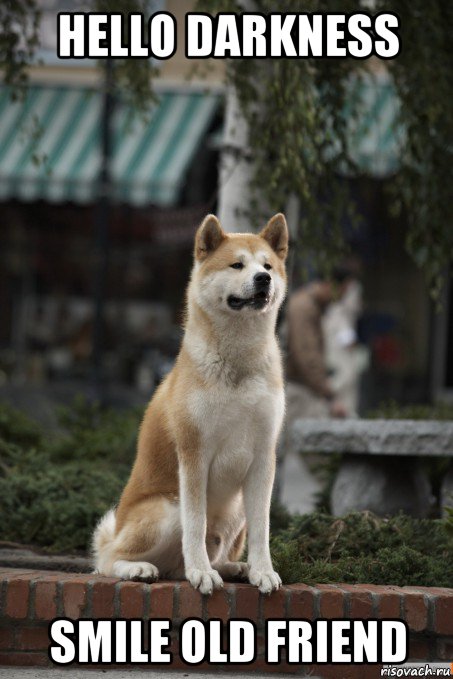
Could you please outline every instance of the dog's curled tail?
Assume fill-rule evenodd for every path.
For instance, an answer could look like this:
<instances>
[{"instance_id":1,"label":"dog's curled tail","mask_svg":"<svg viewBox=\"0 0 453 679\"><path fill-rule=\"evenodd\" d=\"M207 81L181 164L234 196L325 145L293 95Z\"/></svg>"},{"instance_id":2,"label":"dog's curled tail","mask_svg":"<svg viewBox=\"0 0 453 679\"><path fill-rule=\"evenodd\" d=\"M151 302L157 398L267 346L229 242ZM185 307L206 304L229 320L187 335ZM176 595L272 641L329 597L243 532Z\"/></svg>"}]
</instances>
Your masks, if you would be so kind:
<instances>
[{"instance_id":1,"label":"dog's curled tail","mask_svg":"<svg viewBox=\"0 0 453 679\"><path fill-rule=\"evenodd\" d=\"M95 529L92 540L92 556L96 572L107 575L108 568L107 563L110 562L110 554L115 536L116 524L115 509L110 509L99 521Z\"/></svg>"}]
</instances>

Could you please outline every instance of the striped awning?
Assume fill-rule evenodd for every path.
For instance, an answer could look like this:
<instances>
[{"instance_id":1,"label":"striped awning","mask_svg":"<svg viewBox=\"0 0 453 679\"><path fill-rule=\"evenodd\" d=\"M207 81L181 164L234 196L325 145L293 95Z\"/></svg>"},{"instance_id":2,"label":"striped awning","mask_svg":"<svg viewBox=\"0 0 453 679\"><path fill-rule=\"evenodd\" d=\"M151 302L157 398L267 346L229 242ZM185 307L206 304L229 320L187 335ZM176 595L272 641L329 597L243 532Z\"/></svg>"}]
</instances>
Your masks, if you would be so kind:
<instances>
[{"instance_id":1,"label":"striped awning","mask_svg":"<svg viewBox=\"0 0 453 679\"><path fill-rule=\"evenodd\" d=\"M400 106L395 87L388 73L384 72L377 74L364 73L352 79L346 105L346 115L348 122L348 154L355 163L359 171L377 178L383 178L396 172L400 165L402 149L404 144L404 131L399 121Z\"/></svg>"},{"instance_id":2,"label":"striped awning","mask_svg":"<svg viewBox=\"0 0 453 679\"><path fill-rule=\"evenodd\" d=\"M12 198L28 201L42 199L52 202L66 202L88 203L96 200L98 193L98 179L101 162L101 133L102 95L97 91L86 88L31 86L23 99L12 101L7 87L0 88L0 201ZM194 92L167 92L162 94L145 119L123 103L117 103L113 117L112 196L114 200L139 206L152 203L162 206L175 205L184 185L186 173L220 103L219 95Z\"/></svg>"},{"instance_id":3,"label":"striped awning","mask_svg":"<svg viewBox=\"0 0 453 679\"><path fill-rule=\"evenodd\" d=\"M348 156L355 163L357 173L380 179L390 176L399 170L405 140L405 132L399 119L400 105L395 86L388 72L372 73L364 72L351 78L348 83L345 98L346 139ZM338 139L330 142L324 150L324 158L329 161L340 153L340 144ZM223 134L221 130L211 136L211 144L221 150L223 142ZM341 163L338 169L343 174L351 174L349 165Z\"/></svg>"}]
</instances>

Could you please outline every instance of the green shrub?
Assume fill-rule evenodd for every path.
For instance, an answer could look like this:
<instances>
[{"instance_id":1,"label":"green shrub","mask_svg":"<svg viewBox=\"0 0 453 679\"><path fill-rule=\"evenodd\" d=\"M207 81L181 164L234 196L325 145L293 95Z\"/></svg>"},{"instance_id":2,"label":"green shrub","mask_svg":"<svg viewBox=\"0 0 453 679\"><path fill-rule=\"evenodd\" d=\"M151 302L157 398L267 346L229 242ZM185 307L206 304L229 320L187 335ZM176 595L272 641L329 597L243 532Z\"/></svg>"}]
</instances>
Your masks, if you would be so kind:
<instances>
[{"instance_id":1,"label":"green shrub","mask_svg":"<svg viewBox=\"0 0 453 679\"><path fill-rule=\"evenodd\" d=\"M60 408L58 412L58 421L63 431L51 443L49 449L52 458L57 461L72 459L79 461L86 460L102 463L114 464L118 462L128 463L133 459L138 429L141 415L138 409L120 413L110 409L104 409L96 404L90 404L84 398L78 397L71 408Z\"/></svg>"},{"instance_id":2,"label":"green shrub","mask_svg":"<svg viewBox=\"0 0 453 679\"><path fill-rule=\"evenodd\" d=\"M402 405L393 400L383 402L375 409L368 412L365 417L372 419L398 419L421 420L437 420L444 421L453 420L453 404L440 402L434 405L428 404L418 404Z\"/></svg>"},{"instance_id":3,"label":"green shrub","mask_svg":"<svg viewBox=\"0 0 453 679\"><path fill-rule=\"evenodd\" d=\"M106 510L118 501L122 489L128 477L133 458L139 419L139 412L119 413L89 405L79 398L71 409L62 409L59 414L60 432L45 438L39 427L29 419L7 406L0 406L0 515L8 518L0 523L0 539L38 545L50 551L83 550L87 549L95 523Z\"/></svg>"},{"instance_id":4,"label":"green shrub","mask_svg":"<svg viewBox=\"0 0 453 679\"><path fill-rule=\"evenodd\" d=\"M51 551L83 550L87 548L94 525L98 519L118 498L127 475L127 469L123 468L123 478L120 478L119 470L98 469L89 465L81 465L73 461L56 466L47 453L31 449L27 454L12 447L9 449L11 466L3 465L0 477L0 514L7 519L2 522L0 530L1 539L39 545Z\"/></svg>"},{"instance_id":5,"label":"green shrub","mask_svg":"<svg viewBox=\"0 0 453 679\"><path fill-rule=\"evenodd\" d=\"M275 566L285 582L302 582L311 583L336 582L389 583L397 585L453 586L453 572L445 565L453 562L453 541L448 529L448 521L425 519L416 519L403 515L387 519L381 519L366 512L354 513L339 519L323 513L315 513L294 517L286 528L273 534L271 548Z\"/></svg>"},{"instance_id":6,"label":"green shrub","mask_svg":"<svg viewBox=\"0 0 453 679\"><path fill-rule=\"evenodd\" d=\"M0 403L0 441L5 441L14 443L25 448L30 447L38 447L42 445L43 441L43 432L38 424L19 411L4 403Z\"/></svg>"}]
</instances>

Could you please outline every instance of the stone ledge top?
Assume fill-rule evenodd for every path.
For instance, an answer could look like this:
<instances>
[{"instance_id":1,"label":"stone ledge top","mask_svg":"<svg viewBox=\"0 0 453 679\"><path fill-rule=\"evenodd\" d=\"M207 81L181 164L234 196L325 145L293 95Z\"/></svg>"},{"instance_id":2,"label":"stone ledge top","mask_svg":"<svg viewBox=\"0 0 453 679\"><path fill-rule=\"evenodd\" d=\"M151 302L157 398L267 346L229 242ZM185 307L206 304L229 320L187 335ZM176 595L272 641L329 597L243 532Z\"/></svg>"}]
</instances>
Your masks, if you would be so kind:
<instances>
[{"instance_id":1,"label":"stone ledge top","mask_svg":"<svg viewBox=\"0 0 453 679\"><path fill-rule=\"evenodd\" d=\"M436 634L453 635L453 588L362 584L319 584L310 586L300 583L286 585L269 595L260 594L257 588L248 584L226 582L224 588L207 597L192 588L187 581L161 581L151 584L129 581L92 574L65 573L50 571L0 568L0 627L13 622L25 621L34 623L50 621L56 617L90 618L170 618L176 626L183 620L194 617L205 619L220 618L225 622L231 618L248 618L262 628L266 619L283 618L382 618L393 617L405 619L411 630L419 632L425 630Z\"/></svg>"},{"instance_id":2,"label":"stone ledge top","mask_svg":"<svg viewBox=\"0 0 453 679\"><path fill-rule=\"evenodd\" d=\"M383 420L349 419L345 420L323 419L297 419L291 428L291 439L299 451L310 453L348 453L359 454L415 456L446 456L453 457L453 421L409 420Z\"/></svg>"}]
</instances>

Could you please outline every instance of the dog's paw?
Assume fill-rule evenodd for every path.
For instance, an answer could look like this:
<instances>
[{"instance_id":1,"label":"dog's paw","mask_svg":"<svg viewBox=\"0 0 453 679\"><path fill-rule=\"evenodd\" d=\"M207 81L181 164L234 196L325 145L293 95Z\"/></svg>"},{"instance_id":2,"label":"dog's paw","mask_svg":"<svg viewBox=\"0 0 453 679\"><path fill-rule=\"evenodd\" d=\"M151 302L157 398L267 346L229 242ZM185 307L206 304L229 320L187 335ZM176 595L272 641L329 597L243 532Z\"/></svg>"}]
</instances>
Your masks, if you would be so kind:
<instances>
[{"instance_id":1,"label":"dog's paw","mask_svg":"<svg viewBox=\"0 0 453 679\"><path fill-rule=\"evenodd\" d=\"M193 568L186 569L186 577L193 587L198 590L203 594L211 595L214 589L219 589L223 587L223 580L217 571L213 569L208 570L204 570Z\"/></svg>"},{"instance_id":2,"label":"dog's paw","mask_svg":"<svg viewBox=\"0 0 453 679\"><path fill-rule=\"evenodd\" d=\"M257 586L262 594L269 594L273 591L279 589L282 584L281 578L275 571L271 570L262 571L252 568L250 568L248 577L251 584Z\"/></svg>"},{"instance_id":3,"label":"dog's paw","mask_svg":"<svg viewBox=\"0 0 453 679\"><path fill-rule=\"evenodd\" d=\"M140 581L153 582L157 580L159 576L159 572L156 566L148 562L135 562L123 560L115 561L113 568L113 574L117 577L128 580L135 580Z\"/></svg>"},{"instance_id":4,"label":"dog's paw","mask_svg":"<svg viewBox=\"0 0 453 679\"><path fill-rule=\"evenodd\" d=\"M218 570L223 579L227 580L230 579L247 579L249 572L249 567L247 563L243 562L227 562L218 567Z\"/></svg>"}]
</instances>

